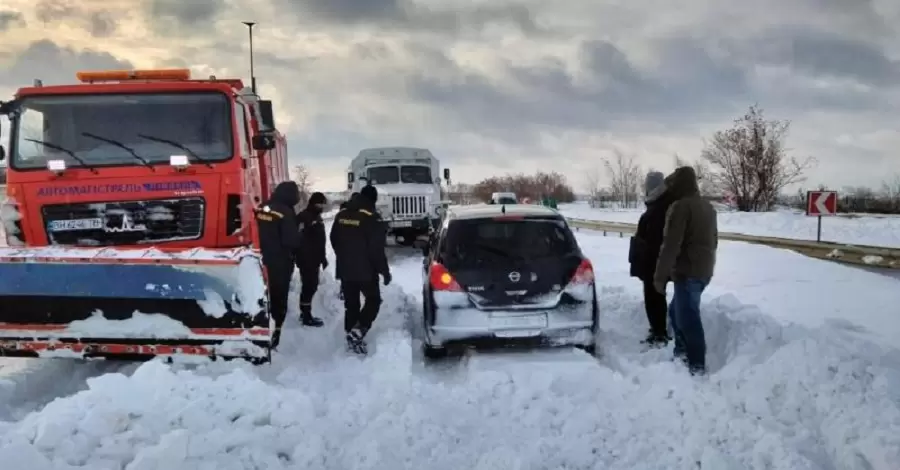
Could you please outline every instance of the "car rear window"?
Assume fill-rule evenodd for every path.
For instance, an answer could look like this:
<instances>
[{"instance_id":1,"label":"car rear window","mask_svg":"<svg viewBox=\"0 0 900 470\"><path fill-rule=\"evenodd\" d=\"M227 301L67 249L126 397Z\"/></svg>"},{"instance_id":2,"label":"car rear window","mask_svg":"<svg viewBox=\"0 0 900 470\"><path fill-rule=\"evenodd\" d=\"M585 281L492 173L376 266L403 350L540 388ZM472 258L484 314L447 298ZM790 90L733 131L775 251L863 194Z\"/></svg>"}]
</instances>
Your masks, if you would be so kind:
<instances>
[{"instance_id":1,"label":"car rear window","mask_svg":"<svg viewBox=\"0 0 900 470\"><path fill-rule=\"evenodd\" d=\"M573 235L562 219L554 217L534 217L519 219L512 218L457 220L453 221L448 228L445 254L455 262L469 259L504 258L529 259L566 256L578 249Z\"/></svg>"}]
</instances>

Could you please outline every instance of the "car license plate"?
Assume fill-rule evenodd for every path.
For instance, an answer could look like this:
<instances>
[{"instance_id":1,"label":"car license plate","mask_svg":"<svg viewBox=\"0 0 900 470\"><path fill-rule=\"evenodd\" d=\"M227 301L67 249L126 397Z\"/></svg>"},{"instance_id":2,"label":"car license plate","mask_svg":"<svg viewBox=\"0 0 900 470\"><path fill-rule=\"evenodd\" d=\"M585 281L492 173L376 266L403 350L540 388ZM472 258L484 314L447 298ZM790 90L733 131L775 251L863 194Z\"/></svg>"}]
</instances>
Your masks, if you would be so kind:
<instances>
[{"instance_id":1,"label":"car license plate","mask_svg":"<svg viewBox=\"0 0 900 470\"><path fill-rule=\"evenodd\" d=\"M504 329L521 329L525 330L530 329L541 329L546 328L547 324L546 314L540 314L538 315L499 316L492 317L491 321L493 328Z\"/></svg>"},{"instance_id":2,"label":"car license plate","mask_svg":"<svg viewBox=\"0 0 900 470\"><path fill-rule=\"evenodd\" d=\"M393 222L393 227L404 228L408 228L412 226L412 221L397 221Z\"/></svg>"},{"instance_id":3,"label":"car license plate","mask_svg":"<svg viewBox=\"0 0 900 470\"><path fill-rule=\"evenodd\" d=\"M104 225L102 218L90 218L88 219L56 220L52 221L48 224L48 230L54 232L69 231L92 230L102 229Z\"/></svg>"}]
</instances>

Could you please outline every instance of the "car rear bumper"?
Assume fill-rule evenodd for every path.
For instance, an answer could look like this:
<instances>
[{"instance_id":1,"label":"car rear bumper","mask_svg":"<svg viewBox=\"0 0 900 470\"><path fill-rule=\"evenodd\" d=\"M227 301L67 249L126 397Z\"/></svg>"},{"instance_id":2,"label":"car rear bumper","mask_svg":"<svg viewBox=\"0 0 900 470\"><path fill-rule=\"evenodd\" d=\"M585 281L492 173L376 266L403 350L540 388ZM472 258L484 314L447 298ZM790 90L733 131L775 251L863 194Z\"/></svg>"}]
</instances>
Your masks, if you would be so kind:
<instances>
[{"instance_id":1,"label":"car rear bumper","mask_svg":"<svg viewBox=\"0 0 900 470\"><path fill-rule=\"evenodd\" d=\"M560 346L570 345L591 346L595 343L595 329L591 303L575 307L567 306L552 310L530 311L513 310L493 311L483 311L475 309L453 309L436 311L434 324L429 326L425 341L430 346L440 347L455 344L463 344L489 342L536 342L542 344Z\"/></svg>"}]
</instances>

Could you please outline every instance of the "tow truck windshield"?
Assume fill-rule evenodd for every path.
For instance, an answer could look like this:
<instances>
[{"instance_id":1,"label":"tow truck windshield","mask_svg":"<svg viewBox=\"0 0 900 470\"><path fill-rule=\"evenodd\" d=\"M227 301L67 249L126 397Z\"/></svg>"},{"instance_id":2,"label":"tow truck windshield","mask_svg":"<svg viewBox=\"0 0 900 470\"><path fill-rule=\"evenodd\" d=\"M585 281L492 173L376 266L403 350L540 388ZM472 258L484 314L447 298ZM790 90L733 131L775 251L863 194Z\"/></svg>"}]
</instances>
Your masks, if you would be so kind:
<instances>
[{"instance_id":1,"label":"tow truck windshield","mask_svg":"<svg viewBox=\"0 0 900 470\"><path fill-rule=\"evenodd\" d=\"M231 105L227 97L220 93L178 93L174 94L120 94L37 96L23 98L12 122L12 137L9 166L16 170L43 169L49 160L61 159L66 161L67 167L94 168L108 166L168 164L171 154L187 154L193 161L203 164L227 160L233 155ZM190 149L190 152L179 151L178 146Z\"/></svg>"}]
</instances>

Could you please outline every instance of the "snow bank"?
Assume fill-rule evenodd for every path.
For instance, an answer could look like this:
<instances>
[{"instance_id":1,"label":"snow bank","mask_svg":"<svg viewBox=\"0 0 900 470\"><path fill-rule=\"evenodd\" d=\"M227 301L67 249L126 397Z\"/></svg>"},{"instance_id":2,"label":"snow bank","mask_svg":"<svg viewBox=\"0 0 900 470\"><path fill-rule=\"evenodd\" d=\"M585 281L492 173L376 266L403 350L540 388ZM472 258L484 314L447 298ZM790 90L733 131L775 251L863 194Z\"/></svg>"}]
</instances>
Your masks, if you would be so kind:
<instances>
[{"instance_id":1,"label":"snow bank","mask_svg":"<svg viewBox=\"0 0 900 470\"><path fill-rule=\"evenodd\" d=\"M601 358L599 362L580 351L471 355L458 362L423 366L412 327L419 317L421 258L403 258L392 261L395 282L384 289L384 304L371 338L371 356L361 359L343 352L341 316L336 284L327 272L313 307L327 322L322 329L299 329L294 290L283 345L272 365L214 364L189 371L156 363L143 364L134 374L109 374L87 380L88 390L56 401L16 422L0 423L0 458L12 468L45 469L284 469L398 469L601 468L613 470L734 469L812 470L825 468L895 470L900 456L900 359L898 350L874 343L846 322L825 321L813 328L767 317L767 307L748 307L742 294L707 294L702 310L708 333L710 377L696 380L670 360L671 350L643 350L640 344L646 329L639 284L620 272L626 252L617 240L579 236L601 282Z\"/></svg>"},{"instance_id":2,"label":"snow bank","mask_svg":"<svg viewBox=\"0 0 900 470\"><path fill-rule=\"evenodd\" d=\"M848 321L854 323L855 328L870 339L900 348L900 281L883 275L831 262L809 258L791 251L740 242L723 241L718 249L715 275L704 296L710 298L725 295L734 295L744 303L757 306L768 315L786 324L796 323L811 327L819 327L831 321ZM640 281L629 276L628 238L608 237L589 231L581 231L578 235L579 243L594 263L596 275L602 285L623 287L630 290L640 288Z\"/></svg>"},{"instance_id":3,"label":"snow bank","mask_svg":"<svg viewBox=\"0 0 900 470\"><path fill-rule=\"evenodd\" d=\"M144 364L132 376L109 374L88 380L88 390L53 402L19 422L0 425L0 457L12 467L40 470L73 467L142 469L432 468L538 468L675 469L696 467L722 469L774 469L867 468L887 470L900 458L900 408L896 394L900 356L888 355L857 338L826 328L816 331L798 328L787 329L729 298L706 304L706 319L719 318L710 326L714 373L707 382L692 379L661 352L629 351L626 345L636 345L643 329L633 321L641 305L633 294L606 289L604 332L609 363L603 368L582 353L524 355L514 360L470 359L460 380L435 380L432 376L414 373L410 337L403 330L382 331L372 357L361 360L337 352L316 367L299 354L273 378L263 369L238 368L218 375L175 370L161 363Z\"/></svg>"},{"instance_id":4,"label":"snow bank","mask_svg":"<svg viewBox=\"0 0 900 470\"><path fill-rule=\"evenodd\" d=\"M743 213L734 211L720 210L718 214L719 231L724 232L737 233L755 236L765 236L804 240L816 240L817 228L817 219L796 211L782 210L765 213ZM822 228L822 240L826 241L853 244L892 247L900 247L900 217L887 217L860 216L856 217L823 217ZM587 203L560 204L560 212L567 217L579 219L636 224L642 212L638 209L613 210L591 209Z\"/></svg>"}]
</instances>

